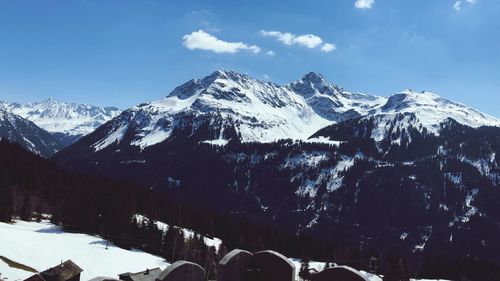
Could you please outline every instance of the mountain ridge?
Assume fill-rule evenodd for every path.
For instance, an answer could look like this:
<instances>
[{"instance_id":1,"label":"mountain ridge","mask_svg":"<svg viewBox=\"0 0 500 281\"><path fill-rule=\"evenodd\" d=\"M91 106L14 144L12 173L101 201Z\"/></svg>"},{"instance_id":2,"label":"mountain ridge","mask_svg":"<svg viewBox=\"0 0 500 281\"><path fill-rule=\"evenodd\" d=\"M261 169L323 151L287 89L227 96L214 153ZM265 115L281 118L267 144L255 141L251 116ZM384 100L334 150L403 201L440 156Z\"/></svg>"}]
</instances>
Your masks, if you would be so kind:
<instances>
[{"instance_id":1,"label":"mountain ridge","mask_svg":"<svg viewBox=\"0 0 500 281\"><path fill-rule=\"evenodd\" d=\"M25 149L43 157L47 157L51 156L58 151L64 146L54 138L51 134L40 128L34 123L11 112L2 104L0 104L0 139L7 139L8 141L17 143L24 147Z\"/></svg>"},{"instance_id":2,"label":"mountain ridge","mask_svg":"<svg viewBox=\"0 0 500 281\"><path fill-rule=\"evenodd\" d=\"M65 146L70 144L77 140L82 136L92 132L99 126L117 116L121 111L115 107L100 107L88 104L83 104L64 102L59 101L53 98L48 98L41 101L27 103L7 102L1 102L5 108L11 112L35 123L36 125L50 133Z\"/></svg>"},{"instance_id":3,"label":"mountain ridge","mask_svg":"<svg viewBox=\"0 0 500 281\"><path fill-rule=\"evenodd\" d=\"M500 126L500 120L459 103L451 101L429 92L418 93L411 90L403 91L388 97L382 97L366 94L349 92L329 82L320 74L312 72L306 74L302 78L288 84L281 85L252 78L248 75L235 72L218 70L203 78L191 80L177 87L168 95L159 100L141 104L125 110L120 118L111 119L107 136L103 136L102 140L94 144L95 150L100 150L114 143L122 140L126 132L131 138L130 145L138 146L142 149L169 139L178 126L182 126L184 119L195 123L215 121L213 128L219 134L203 141L224 143L224 128L233 127L240 142L271 142L281 139L298 139L305 140L324 127L347 120L372 116L381 116L394 117L398 114L414 114L420 125L432 133L438 133L439 124L449 118L455 119L462 124L473 127L488 126Z\"/></svg>"}]
</instances>

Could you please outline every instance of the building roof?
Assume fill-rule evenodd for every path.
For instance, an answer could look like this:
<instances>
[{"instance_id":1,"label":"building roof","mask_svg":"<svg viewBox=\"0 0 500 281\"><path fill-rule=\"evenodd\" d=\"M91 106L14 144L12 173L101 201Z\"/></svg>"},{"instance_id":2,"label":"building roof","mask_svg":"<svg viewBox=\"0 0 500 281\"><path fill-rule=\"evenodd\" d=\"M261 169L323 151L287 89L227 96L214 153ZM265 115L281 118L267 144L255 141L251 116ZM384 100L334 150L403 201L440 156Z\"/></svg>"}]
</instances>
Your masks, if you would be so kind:
<instances>
[{"instance_id":1,"label":"building roof","mask_svg":"<svg viewBox=\"0 0 500 281\"><path fill-rule=\"evenodd\" d=\"M38 273L37 273L26 279L23 281L45 281L45 279Z\"/></svg>"},{"instance_id":2,"label":"building roof","mask_svg":"<svg viewBox=\"0 0 500 281\"><path fill-rule=\"evenodd\" d=\"M172 264L158 275L157 280L165 280L167 276L168 275L172 272L176 271L178 268L182 268L182 267L186 268L186 267L191 269L188 270L192 272L194 271L198 271L203 272L203 276L205 274L205 270L199 265L195 263L186 261L177 261Z\"/></svg>"},{"instance_id":3,"label":"building roof","mask_svg":"<svg viewBox=\"0 0 500 281\"><path fill-rule=\"evenodd\" d=\"M235 249L228 253L227 253L219 263L221 265L225 265L230 262L233 258L239 255L241 255L251 257L252 255L253 254L249 252L244 250L239 249Z\"/></svg>"},{"instance_id":4,"label":"building roof","mask_svg":"<svg viewBox=\"0 0 500 281\"><path fill-rule=\"evenodd\" d=\"M83 270L70 260L68 260L63 263L59 265L46 270L40 273L40 274L45 280L56 281L64 281L68 280L81 273Z\"/></svg>"},{"instance_id":5,"label":"building roof","mask_svg":"<svg viewBox=\"0 0 500 281\"><path fill-rule=\"evenodd\" d=\"M317 275L315 279L316 281L331 280L335 280L356 281L367 281L369 280L358 271L350 267L346 266L336 266L334 267L328 268L322 271Z\"/></svg>"},{"instance_id":6,"label":"building roof","mask_svg":"<svg viewBox=\"0 0 500 281\"><path fill-rule=\"evenodd\" d=\"M56 266L39 273L37 273L24 280L26 281L64 281L68 280L81 273L83 270L70 260L69 260Z\"/></svg>"},{"instance_id":7,"label":"building roof","mask_svg":"<svg viewBox=\"0 0 500 281\"><path fill-rule=\"evenodd\" d=\"M153 268L155 269L151 269L135 273L124 273L119 275L119 279L123 280L128 277L130 280L135 281L154 281L157 276L162 272L160 268Z\"/></svg>"}]
</instances>

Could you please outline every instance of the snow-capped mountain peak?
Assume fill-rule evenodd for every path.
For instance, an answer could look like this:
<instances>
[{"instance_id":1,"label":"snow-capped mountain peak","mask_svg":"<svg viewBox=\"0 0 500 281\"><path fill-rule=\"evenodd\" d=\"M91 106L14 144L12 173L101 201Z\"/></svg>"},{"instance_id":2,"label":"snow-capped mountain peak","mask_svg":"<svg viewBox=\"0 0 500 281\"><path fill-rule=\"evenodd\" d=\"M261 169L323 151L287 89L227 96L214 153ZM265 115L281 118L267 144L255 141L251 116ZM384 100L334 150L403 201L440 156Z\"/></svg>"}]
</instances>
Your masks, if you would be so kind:
<instances>
[{"instance_id":1,"label":"snow-capped mountain peak","mask_svg":"<svg viewBox=\"0 0 500 281\"><path fill-rule=\"evenodd\" d=\"M345 93L338 87L328 82L322 75L315 73L308 73L301 79L293 83L281 86L274 83L255 79L247 75L227 70L218 70L203 78L191 80L174 89L169 95L160 100L134 107L125 112L114 127L107 130L106 137L93 144L94 150L100 150L113 143L123 141L125 134L133 136L130 144L144 148L159 143L171 137L175 129L193 125L192 131L208 122L212 133L203 141L223 143L229 138L228 134L233 128L240 141L270 142L280 139L305 139L321 128L333 123L357 116L365 115L368 111L385 103L385 99L369 95Z\"/></svg>"},{"instance_id":2,"label":"snow-capped mountain peak","mask_svg":"<svg viewBox=\"0 0 500 281\"><path fill-rule=\"evenodd\" d=\"M255 80L244 74L241 74L233 71L227 70L218 70L205 77L201 79L193 79L174 89L167 97L177 96L181 99L185 99L197 94L201 91L210 89L214 90L218 90L224 87L229 81L240 85L248 84L250 80Z\"/></svg>"},{"instance_id":3,"label":"snow-capped mountain peak","mask_svg":"<svg viewBox=\"0 0 500 281\"><path fill-rule=\"evenodd\" d=\"M60 139L63 143L75 141L76 139L93 131L99 126L117 116L121 111L115 107L100 107L87 104L82 104L62 102L52 98L48 98L40 101L23 104L3 102L1 103L8 111L13 113L33 122L38 126L52 134L57 134Z\"/></svg>"},{"instance_id":4,"label":"snow-capped mountain peak","mask_svg":"<svg viewBox=\"0 0 500 281\"><path fill-rule=\"evenodd\" d=\"M430 132L437 133L439 129L439 124L449 118L453 119L460 123L471 127L490 126L500 126L500 121L494 117L480 112L477 110L460 103L446 99L434 93L424 91L422 92L417 92L413 90L406 90L393 95L387 100L386 104L376 111L376 115L382 114L411 113L417 116L423 126L427 128Z\"/></svg>"},{"instance_id":5,"label":"snow-capped mountain peak","mask_svg":"<svg viewBox=\"0 0 500 281\"><path fill-rule=\"evenodd\" d=\"M320 73L310 72L300 79L288 85L292 90L305 98L307 102L317 114L326 119L334 122L338 122L357 117L366 115L377 108L381 106L386 102L386 98L365 94L352 93L345 91L338 86L329 82Z\"/></svg>"},{"instance_id":6,"label":"snow-capped mountain peak","mask_svg":"<svg viewBox=\"0 0 500 281\"><path fill-rule=\"evenodd\" d=\"M404 123L407 118L412 127L425 128L430 132L438 133L440 123L450 118L460 123L475 127L485 125L500 126L500 121L461 104L450 101L430 92L418 93L412 90L403 91L387 98L366 94L349 92L329 82L320 74L312 72L307 74L300 79L287 85L278 85L274 83L255 79L247 75L227 70L218 70L203 78L190 80L176 88L168 95L160 100L142 104L125 111L111 122L101 131L105 133L96 139L92 145L95 150L101 150L112 144L124 142L142 149L167 140L181 130L188 130L191 137L202 129L203 137L199 135L200 141L223 143L235 137L244 142L270 142L280 139L306 139L322 128L351 119L376 117L380 128L393 127L393 119L399 116L408 116L398 121L398 127L408 127ZM383 131L377 131L377 139L387 134Z\"/></svg>"},{"instance_id":7,"label":"snow-capped mountain peak","mask_svg":"<svg viewBox=\"0 0 500 281\"><path fill-rule=\"evenodd\" d=\"M219 132L206 141L225 138L225 128L234 128L242 141L255 141L268 142L285 138L305 138L320 128L332 122L317 115L308 105L303 97L284 86L280 86L270 82L261 81L232 71L217 71L204 78L191 80L173 90L171 94L160 100L134 107L124 113L119 124L109 131L107 141L97 142L94 146L97 151L120 139L125 130L136 130L131 144L143 148L158 143L170 137L174 129L187 126L185 120L190 120L189 125L196 127L208 122L212 130ZM114 134L118 128L122 128L122 134ZM132 128L128 124L141 124Z\"/></svg>"},{"instance_id":8,"label":"snow-capped mountain peak","mask_svg":"<svg viewBox=\"0 0 500 281\"><path fill-rule=\"evenodd\" d=\"M309 98L314 95L326 95L334 97L340 95L341 95L341 89L335 85L330 84L321 74L313 72L309 72L300 79L290 84L290 86L293 90L302 95L306 98Z\"/></svg>"}]
</instances>

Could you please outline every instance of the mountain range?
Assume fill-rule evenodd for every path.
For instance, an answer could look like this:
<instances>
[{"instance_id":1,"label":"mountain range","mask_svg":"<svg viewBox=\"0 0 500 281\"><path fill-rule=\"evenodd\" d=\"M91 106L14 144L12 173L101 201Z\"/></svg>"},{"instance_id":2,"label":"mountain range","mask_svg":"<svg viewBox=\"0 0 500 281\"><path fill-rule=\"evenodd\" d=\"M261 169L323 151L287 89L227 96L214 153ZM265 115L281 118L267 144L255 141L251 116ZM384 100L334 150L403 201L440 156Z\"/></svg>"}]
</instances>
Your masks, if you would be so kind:
<instances>
[{"instance_id":1,"label":"mountain range","mask_svg":"<svg viewBox=\"0 0 500 281\"><path fill-rule=\"evenodd\" d=\"M381 120L390 120L399 114L413 114L416 118L415 122L430 132L437 133L440 123L451 118L462 124L473 127L488 126L500 126L500 120L459 103L453 102L428 92L417 93L410 90L399 93L387 98L364 94L348 92L328 82L320 74L310 73L295 82L282 86L254 79L249 76L230 71L217 71L202 79L194 79L176 88L166 97L157 101L141 104L127 110L100 129L102 133L91 145L96 152L109 146L123 141L125 137L127 144L143 149L174 137L175 131L187 126L209 123L211 132L205 141L215 143L226 143L233 132L241 142L270 142L282 139L296 139L305 140L321 129L332 124L359 117L375 117ZM379 124L379 130L375 132L377 140L384 137L385 131L383 124Z\"/></svg>"},{"instance_id":2,"label":"mountain range","mask_svg":"<svg viewBox=\"0 0 500 281\"><path fill-rule=\"evenodd\" d=\"M17 126L16 131L21 137L16 137L12 134L6 134L6 130L2 130L2 134L9 140L20 143L27 149L45 157L50 156L62 148L71 144L84 135L92 132L101 125L119 114L120 110L115 107L99 107L91 105L61 102L51 98L42 101L22 104L13 102L0 102L0 108L5 116L10 116L9 120L16 120L17 123L29 124L30 125ZM33 140L28 136L33 135L38 135L43 143ZM4 127L9 126L5 118L0 123ZM17 141L22 138L24 141Z\"/></svg>"},{"instance_id":3,"label":"mountain range","mask_svg":"<svg viewBox=\"0 0 500 281\"><path fill-rule=\"evenodd\" d=\"M191 204L247 216L279 226L293 233L306 233L337 241L344 241L372 249L401 251L418 260L422 255L438 253L495 259L500 248L497 237L499 233L500 209L496 203L500 196L500 161L500 120L465 105L448 100L428 92L403 91L387 98L349 92L325 80L320 74L310 73L295 82L282 86L230 71L217 71L204 78L191 80L175 89L165 98L130 108L50 158L61 166L74 171L123 180L129 180L163 190Z\"/></svg>"},{"instance_id":4,"label":"mountain range","mask_svg":"<svg viewBox=\"0 0 500 281\"><path fill-rule=\"evenodd\" d=\"M48 130L53 135L78 136L65 143L66 147L49 158L62 167L79 173L134 182L164 191L191 204L240 215L277 225L292 233L306 233L330 240L343 241L380 251L392 250L406 253L410 259L421 260L422 255L439 253L496 260L500 251L499 236L500 208L497 203L500 198L500 120L462 104L441 97L433 93L408 90L386 97L350 92L327 81L321 74L311 73L285 86L263 81L232 71L217 71L203 78L191 80L176 88L166 97L121 111L115 109L63 104L51 100L25 105L3 104L5 113ZM65 120L65 116L72 116L64 126L57 126L57 120ZM22 143L22 135L12 140Z\"/></svg>"},{"instance_id":5,"label":"mountain range","mask_svg":"<svg viewBox=\"0 0 500 281\"><path fill-rule=\"evenodd\" d=\"M295 82L282 86L269 82L254 79L246 75L231 71L217 71L201 79L194 79L176 88L166 97L159 100L135 106L122 112L115 107L100 107L89 105L61 102L50 98L42 101L23 104L6 102L0 102L3 110L31 122L52 135L58 144L50 149L56 151L71 144L111 120L106 126L106 135L91 145L96 150L100 150L113 143L121 141L126 131L130 140L129 144L143 149L171 138L173 132L186 124L185 119L198 124L210 120L212 135L206 142L223 144L229 140L225 128L233 128L239 140L243 142L271 142L282 139L306 140L319 130L329 125L360 117L369 118L374 117L381 122L373 133L373 137L380 141L387 133L387 123L399 114L410 114L416 117L415 122L430 132L437 133L440 123L449 118L470 127L491 126L500 126L500 120L461 104L440 97L433 93L408 90L386 97L349 92L329 82L320 74L311 72Z\"/></svg>"}]
</instances>

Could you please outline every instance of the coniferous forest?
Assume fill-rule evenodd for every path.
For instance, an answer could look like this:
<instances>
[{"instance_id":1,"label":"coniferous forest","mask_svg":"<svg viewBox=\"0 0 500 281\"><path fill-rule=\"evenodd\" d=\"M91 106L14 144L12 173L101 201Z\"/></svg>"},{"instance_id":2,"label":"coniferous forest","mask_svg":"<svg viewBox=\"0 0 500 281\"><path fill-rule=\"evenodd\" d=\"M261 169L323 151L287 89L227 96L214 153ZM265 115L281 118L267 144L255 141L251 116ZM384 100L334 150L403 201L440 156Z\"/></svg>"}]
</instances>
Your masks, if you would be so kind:
<instances>
[{"instance_id":1,"label":"coniferous forest","mask_svg":"<svg viewBox=\"0 0 500 281\"><path fill-rule=\"evenodd\" d=\"M305 261L312 260L334 262L386 275L384 280L408 280L409 276L418 276L428 278L446 278L454 280L495 280L500 274L500 268L496 264L473 259L432 256L425 257L423 266L416 268L410 268L404 256L392 251L387 254L381 255L374 251L350 244L326 240L304 235L291 235L273 227L241 215L216 212L205 209L198 209L182 201L172 198L166 192L128 183L106 180L66 172L49 161L26 151L18 145L2 140L0 146L0 221L9 222L13 216L25 220L40 219L41 214L51 214L53 223L61 225L65 231L99 235L124 248L137 248L161 256L170 261L182 259L196 262L215 273L215 265L231 249L240 248L252 251L272 249L293 257L298 257ZM201 236L222 238L223 243L218 254L212 246L207 248ZM164 233L153 224L154 221L160 221L176 227L171 227ZM179 227L192 229L197 233L194 237L187 239ZM147 216L151 220L139 222L132 218L135 213ZM374 257L379 261L375 270L369 263ZM484 279L467 279L467 276L480 276Z\"/></svg>"}]
</instances>

